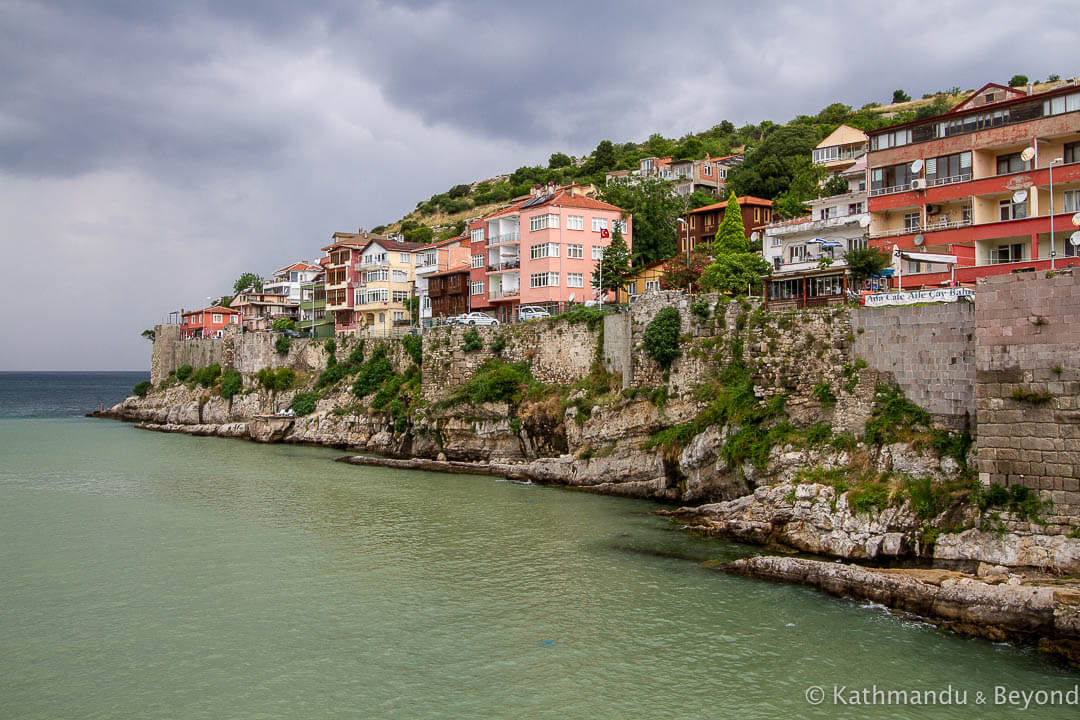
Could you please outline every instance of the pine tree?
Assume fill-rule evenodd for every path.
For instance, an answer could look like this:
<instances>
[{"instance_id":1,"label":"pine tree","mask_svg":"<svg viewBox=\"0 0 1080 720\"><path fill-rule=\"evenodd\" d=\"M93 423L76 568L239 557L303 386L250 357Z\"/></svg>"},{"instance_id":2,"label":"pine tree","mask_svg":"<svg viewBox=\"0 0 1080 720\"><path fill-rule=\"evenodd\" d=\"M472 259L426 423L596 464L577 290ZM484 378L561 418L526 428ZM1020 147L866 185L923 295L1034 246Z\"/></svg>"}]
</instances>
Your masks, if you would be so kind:
<instances>
[{"instance_id":1,"label":"pine tree","mask_svg":"<svg viewBox=\"0 0 1080 720\"><path fill-rule=\"evenodd\" d=\"M604 248L601 259L597 264L592 276L592 285L603 290L616 290L622 287L630 276L629 251L622 235L620 227L616 223L609 246Z\"/></svg>"},{"instance_id":2,"label":"pine tree","mask_svg":"<svg viewBox=\"0 0 1080 720\"><path fill-rule=\"evenodd\" d=\"M723 219L717 231L712 247L713 256L729 253L741 253L750 251L750 246L746 237L740 208L735 194L733 190L729 196Z\"/></svg>"}]
</instances>

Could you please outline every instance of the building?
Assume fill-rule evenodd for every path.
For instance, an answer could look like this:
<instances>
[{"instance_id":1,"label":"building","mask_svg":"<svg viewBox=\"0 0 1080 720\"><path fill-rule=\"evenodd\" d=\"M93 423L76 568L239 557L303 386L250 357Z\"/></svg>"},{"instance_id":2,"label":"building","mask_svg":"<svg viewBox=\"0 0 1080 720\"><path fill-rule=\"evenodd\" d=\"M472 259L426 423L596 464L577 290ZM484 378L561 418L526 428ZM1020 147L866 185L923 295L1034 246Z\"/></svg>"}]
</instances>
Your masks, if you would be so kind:
<instances>
[{"instance_id":1,"label":"building","mask_svg":"<svg viewBox=\"0 0 1080 720\"><path fill-rule=\"evenodd\" d=\"M615 182L638 183L642 177L655 177L671 181L675 193L681 196L687 196L701 189L719 197L726 186L727 177L730 170L743 162L744 155L738 154L712 159L707 153L704 159L695 159L673 160L671 156L642 158L639 163L639 169L633 171L625 170L618 170L606 173L605 179L607 183Z\"/></svg>"},{"instance_id":2,"label":"building","mask_svg":"<svg viewBox=\"0 0 1080 720\"><path fill-rule=\"evenodd\" d=\"M767 283L766 302L773 307L801 307L834 304L843 302L849 290L844 254L851 249L867 247L869 219L867 209L865 135L861 154L853 141L857 132L841 134L843 152L820 155L818 150L839 146L830 144L846 126L842 126L814 150L814 162L830 163L835 175L846 181L846 192L809 201L811 212L809 216L771 223L763 228L762 256L774 267Z\"/></svg>"},{"instance_id":3,"label":"building","mask_svg":"<svg viewBox=\"0 0 1080 720\"><path fill-rule=\"evenodd\" d=\"M394 240L372 233L335 233L331 244L322 249L326 254L326 311L335 314L335 332L372 336L394 335L394 329L411 325L410 299L414 297L415 264L423 258L413 253L422 245Z\"/></svg>"},{"instance_id":4,"label":"building","mask_svg":"<svg viewBox=\"0 0 1080 720\"><path fill-rule=\"evenodd\" d=\"M629 248L632 244L632 223L620 208L584 195L581 188L574 186L557 188L548 186L498 212L491 214L472 224L470 232L471 261L470 298L472 310L489 311L502 322L513 322L519 305L537 305L558 311L571 302L581 302L598 296L591 284L592 273L615 228L619 228Z\"/></svg>"},{"instance_id":5,"label":"building","mask_svg":"<svg viewBox=\"0 0 1080 720\"><path fill-rule=\"evenodd\" d=\"M1080 89L1073 82L1033 96L1021 89L989 83L944 114L868 132L870 243L894 255L893 287L914 288L969 283L982 276L1079 264L1077 246L1068 241L1075 229L1069 220L1080 208Z\"/></svg>"},{"instance_id":6,"label":"building","mask_svg":"<svg viewBox=\"0 0 1080 720\"><path fill-rule=\"evenodd\" d=\"M232 308L217 305L198 310L180 311L180 339L185 340L200 338L221 338L226 327L236 327L240 325L240 312Z\"/></svg>"},{"instance_id":7,"label":"building","mask_svg":"<svg viewBox=\"0 0 1080 720\"><path fill-rule=\"evenodd\" d=\"M618 291L616 299L618 303L627 303L632 296L648 292L661 290L661 280L664 274L665 265L671 260L661 260L640 267L632 269L632 278Z\"/></svg>"},{"instance_id":8,"label":"building","mask_svg":"<svg viewBox=\"0 0 1080 720\"><path fill-rule=\"evenodd\" d=\"M325 282L326 272L321 267L310 283L306 283L301 286L303 300L299 303L299 319L297 323L297 330L307 333L313 337L333 337L335 330L334 315L326 312L326 287Z\"/></svg>"},{"instance_id":9,"label":"building","mask_svg":"<svg viewBox=\"0 0 1080 720\"><path fill-rule=\"evenodd\" d=\"M427 284L426 295L429 305L430 317L439 318L444 318L465 313L470 311L469 298L470 270L467 266L463 268L452 268L431 274L426 279Z\"/></svg>"},{"instance_id":10,"label":"building","mask_svg":"<svg viewBox=\"0 0 1080 720\"><path fill-rule=\"evenodd\" d=\"M858 160L866 155L868 148L868 137L865 132L847 125L841 125L815 147L812 153L812 162L827 169L831 174L849 169Z\"/></svg>"},{"instance_id":11,"label":"building","mask_svg":"<svg viewBox=\"0 0 1080 720\"><path fill-rule=\"evenodd\" d=\"M259 292L249 289L235 295L229 306L240 313L240 321L244 330L248 332L265 331L272 329L273 321L281 316L295 322L298 318L299 304L288 303L286 296L277 293Z\"/></svg>"},{"instance_id":12,"label":"building","mask_svg":"<svg viewBox=\"0 0 1080 720\"><path fill-rule=\"evenodd\" d=\"M702 244L711 244L727 209L727 200L692 210L688 214L689 228L683 227L683 232L688 232L691 250ZM773 218L772 201L750 196L736 198L742 215L744 230L747 238L770 222ZM681 234L679 241L679 252L686 252L686 234Z\"/></svg>"},{"instance_id":13,"label":"building","mask_svg":"<svg viewBox=\"0 0 1080 720\"><path fill-rule=\"evenodd\" d=\"M322 268L317 265L310 264L305 261L301 261L280 269L273 273L273 279L264 283L263 288L264 292L281 294L285 296L288 302L299 305L302 299L311 300L311 286L316 276L322 272ZM303 295L302 286L307 286L307 298Z\"/></svg>"},{"instance_id":14,"label":"building","mask_svg":"<svg viewBox=\"0 0 1080 720\"><path fill-rule=\"evenodd\" d=\"M468 308L468 277L470 269L470 250L469 234L421 246L415 252L418 257L415 264L416 293L420 300L420 318L423 323L429 324L433 317L444 317L465 312ZM458 273L465 276L458 289L458 283L453 283L455 290L451 292L445 279L439 280L437 295L431 292L431 278L436 275L444 275L448 273ZM463 294L462 303L448 301L448 292L452 295L459 291ZM460 304L464 308L455 312L447 312L448 307L456 307ZM435 297L443 298L437 303L433 302Z\"/></svg>"}]
</instances>

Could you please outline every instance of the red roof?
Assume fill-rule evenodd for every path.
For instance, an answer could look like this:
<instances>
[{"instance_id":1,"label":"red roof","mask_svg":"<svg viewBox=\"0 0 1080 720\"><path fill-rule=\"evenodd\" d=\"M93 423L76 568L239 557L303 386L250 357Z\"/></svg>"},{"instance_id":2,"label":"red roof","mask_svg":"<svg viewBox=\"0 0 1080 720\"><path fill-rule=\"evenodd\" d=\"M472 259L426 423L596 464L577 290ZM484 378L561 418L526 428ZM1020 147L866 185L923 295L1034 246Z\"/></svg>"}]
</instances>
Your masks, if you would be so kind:
<instances>
[{"instance_id":1,"label":"red roof","mask_svg":"<svg viewBox=\"0 0 1080 720\"><path fill-rule=\"evenodd\" d=\"M744 205L772 207L773 201L751 196L744 196L736 199L740 207ZM707 211L726 208L728 201L723 201L698 208L689 212L696 213Z\"/></svg>"},{"instance_id":2,"label":"red roof","mask_svg":"<svg viewBox=\"0 0 1080 720\"><path fill-rule=\"evenodd\" d=\"M459 269L455 268L429 274L430 275L425 276L429 278L434 277L445 276L457 274L468 274L472 271L470 267L464 267Z\"/></svg>"},{"instance_id":3,"label":"red roof","mask_svg":"<svg viewBox=\"0 0 1080 720\"><path fill-rule=\"evenodd\" d=\"M312 271L322 269L317 266L310 265L303 261L301 261L275 271L275 275L295 270L298 271Z\"/></svg>"},{"instance_id":4,"label":"red roof","mask_svg":"<svg viewBox=\"0 0 1080 720\"><path fill-rule=\"evenodd\" d=\"M231 314L240 314L240 311L218 305L209 307L199 310L193 310L182 313L183 318L196 314L204 313Z\"/></svg>"}]
</instances>

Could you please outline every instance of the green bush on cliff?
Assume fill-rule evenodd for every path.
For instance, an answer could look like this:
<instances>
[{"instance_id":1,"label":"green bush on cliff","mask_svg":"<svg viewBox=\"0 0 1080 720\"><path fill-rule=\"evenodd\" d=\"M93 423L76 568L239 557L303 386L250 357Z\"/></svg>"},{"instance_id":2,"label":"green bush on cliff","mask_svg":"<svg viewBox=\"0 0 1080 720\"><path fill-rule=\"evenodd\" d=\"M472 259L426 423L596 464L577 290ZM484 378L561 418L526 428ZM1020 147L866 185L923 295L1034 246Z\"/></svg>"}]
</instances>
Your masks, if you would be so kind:
<instances>
[{"instance_id":1,"label":"green bush on cliff","mask_svg":"<svg viewBox=\"0 0 1080 720\"><path fill-rule=\"evenodd\" d=\"M478 331L475 328L471 328L462 335L463 343L463 349L467 352L472 352L480 350L483 348L483 342Z\"/></svg>"},{"instance_id":2,"label":"green bush on cliff","mask_svg":"<svg viewBox=\"0 0 1080 720\"><path fill-rule=\"evenodd\" d=\"M527 363L508 363L500 359L489 359L478 368L469 382L462 386L441 404L450 405L461 402L468 402L475 405L487 402L518 402L530 389L538 389L539 385L532 376Z\"/></svg>"},{"instance_id":3,"label":"green bush on cliff","mask_svg":"<svg viewBox=\"0 0 1080 720\"><path fill-rule=\"evenodd\" d=\"M872 415L865 425L865 442L872 444L888 444L905 440L910 432L917 429L930 429L931 417L927 411L907 399L896 386L880 386L876 389L875 405Z\"/></svg>"},{"instance_id":4,"label":"green bush on cliff","mask_svg":"<svg viewBox=\"0 0 1080 720\"><path fill-rule=\"evenodd\" d=\"M211 387L221 375L221 369L219 365L215 363L206 367L198 369L191 374L191 380L197 383L204 387Z\"/></svg>"},{"instance_id":5,"label":"green bush on cliff","mask_svg":"<svg viewBox=\"0 0 1080 720\"><path fill-rule=\"evenodd\" d=\"M680 317L678 310L673 307L665 307L658 312L646 327L643 338L645 352L664 369L668 369L676 358L681 355L681 350L679 345Z\"/></svg>"},{"instance_id":6,"label":"green bush on cliff","mask_svg":"<svg viewBox=\"0 0 1080 720\"><path fill-rule=\"evenodd\" d=\"M192 374L194 370L192 366L188 364L185 364L178 367L175 372L176 378L181 381L186 381Z\"/></svg>"},{"instance_id":7,"label":"green bush on cliff","mask_svg":"<svg viewBox=\"0 0 1080 720\"><path fill-rule=\"evenodd\" d=\"M142 381L134 386L133 391L134 394L139 397L145 397L146 395L152 387L152 384L148 381Z\"/></svg>"},{"instance_id":8,"label":"green bush on cliff","mask_svg":"<svg viewBox=\"0 0 1080 720\"><path fill-rule=\"evenodd\" d=\"M370 359L361 365L352 389L353 394L357 397L364 397L377 390L385 380L394 374L393 368L382 347L376 347L373 351Z\"/></svg>"},{"instance_id":9,"label":"green bush on cliff","mask_svg":"<svg viewBox=\"0 0 1080 720\"><path fill-rule=\"evenodd\" d=\"M323 347L330 359L333 359L336 363L336 357L335 357L337 346L336 341L332 338L327 338L324 343Z\"/></svg>"},{"instance_id":10,"label":"green bush on cliff","mask_svg":"<svg viewBox=\"0 0 1080 720\"><path fill-rule=\"evenodd\" d=\"M278 317L273 320L272 325L272 330L276 331L295 330L295 323L292 319L285 317Z\"/></svg>"},{"instance_id":11,"label":"green bush on cliff","mask_svg":"<svg viewBox=\"0 0 1080 720\"><path fill-rule=\"evenodd\" d=\"M260 385L268 390L275 391L282 391L291 388L295 381L296 376L294 371L289 368L263 368L258 371L256 378Z\"/></svg>"},{"instance_id":12,"label":"green bush on cliff","mask_svg":"<svg viewBox=\"0 0 1080 720\"><path fill-rule=\"evenodd\" d=\"M349 375L351 369L349 365L342 363L337 363L333 364L328 364L327 369L321 373L316 382L316 387L319 388L333 386Z\"/></svg>"},{"instance_id":13,"label":"green bush on cliff","mask_svg":"<svg viewBox=\"0 0 1080 720\"><path fill-rule=\"evenodd\" d=\"M423 344L421 336L409 335L405 335L401 341L403 346L417 366L422 365L422 346Z\"/></svg>"},{"instance_id":14,"label":"green bush on cliff","mask_svg":"<svg viewBox=\"0 0 1080 720\"><path fill-rule=\"evenodd\" d=\"M278 354L283 356L287 355L291 347L292 340L288 336L282 335L275 340L275 349Z\"/></svg>"},{"instance_id":15,"label":"green bush on cliff","mask_svg":"<svg viewBox=\"0 0 1080 720\"><path fill-rule=\"evenodd\" d=\"M311 413L315 410L318 398L318 394L314 392L301 392L295 394L292 400L291 405L292 410L299 416L307 415Z\"/></svg>"},{"instance_id":16,"label":"green bush on cliff","mask_svg":"<svg viewBox=\"0 0 1080 720\"><path fill-rule=\"evenodd\" d=\"M354 369L354 370L364 363L365 349L365 340L361 339L353 348L347 357L346 363Z\"/></svg>"},{"instance_id":17,"label":"green bush on cliff","mask_svg":"<svg viewBox=\"0 0 1080 720\"><path fill-rule=\"evenodd\" d=\"M243 381L241 373L235 370L229 370L224 373L221 380L220 391L221 396L227 399L231 398L241 390L243 385Z\"/></svg>"}]
</instances>

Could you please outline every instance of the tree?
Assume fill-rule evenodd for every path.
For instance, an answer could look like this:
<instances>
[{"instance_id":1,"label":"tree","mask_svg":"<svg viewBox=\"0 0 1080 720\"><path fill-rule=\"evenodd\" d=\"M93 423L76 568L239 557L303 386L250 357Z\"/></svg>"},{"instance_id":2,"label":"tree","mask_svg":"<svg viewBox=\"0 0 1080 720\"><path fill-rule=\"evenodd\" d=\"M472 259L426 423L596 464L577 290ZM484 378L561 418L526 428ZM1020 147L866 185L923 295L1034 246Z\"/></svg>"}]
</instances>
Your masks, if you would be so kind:
<instances>
[{"instance_id":1,"label":"tree","mask_svg":"<svg viewBox=\"0 0 1080 720\"><path fill-rule=\"evenodd\" d=\"M717 197L706 190L699 188L690 195L686 197L687 210L697 209L717 202Z\"/></svg>"},{"instance_id":2,"label":"tree","mask_svg":"<svg viewBox=\"0 0 1080 720\"><path fill-rule=\"evenodd\" d=\"M897 89L893 91L892 99L892 103L902 103L911 101L911 96L907 94L903 89Z\"/></svg>"},{"instance_id":3,"label":"tree","mask_svg":"<svg viewBox=\"0 0 1080 720\"><path fill-rule=\"evenodd\" d=\"M588 174L597 174L606 172L615 169L618 161L613 143L608 140L603 140L598 145L586 165Z\"/></svg>"},{"instance_id":4,"label":"tree","mask_svg":"<svg viewBox=\"0 0 1080 720\"><path fill-rule=\"evenodd\" d=\"M891 258L887 253L877 248L868 247L866 248L855 248L848 251L843 256L855 286L860 286L871 276L880 274L882 270L889 266Z\"/></svg>"},{"instance_id":5,"label":"tree","mask_svg":"<svg viewBox=\"0 0 1080 720\"><path fill-rule=\"evenodd\" d=\"M792 178L788 188L781 193L776 199L777 210L783 216L788 218L802 216L807 212L804 202L818 197L821 192L821 183L826 171L822 166L812 163L809 156L801 158L796 158L789 161L792 168Z\"/></svg>"},{"instance_id":6,"label":"tree","mask_svg":"<svg viewBox=\"0 0 1080 720\"><path fill-rule=\"evenodd\" d=\"M662 289L689 288L693 284L697 284L702 274L712 259L706 246L700 245L693 249L688 259L685 253L681 253L664 264L663 271L660 281Z\"/></svg>"},{"instance_id":7,"label":"tree","mask_svg":"<svg viewBox=\"0 0 1080 720\"><path fill-rule=\"evenodd\" d=\"M679 311L673 307L665 307L658 311L654 317L647 325L643 334L643 345L646 351L663 369L667 370L676 358L681 355L679 340L681 321Z\"/></svg>"},{"instance_id":8,"label":"tree","mask_svg":"<svg viewBox=\"0 0 1080 720\"><path fill-rule=\"evenodd\" d=\"M236 281L233 286L234 294L238 294L245 290L251 289L257 292L262 292L264 281L262 277L254 273L248 272L244 272Z\"/></svg>"},{"instance_id":9,"label":"tree","mask_svg":"<svg viewBox=\"0 0 1080 720\"><path fill-rule=\"evenodd\" d=\"M1057 82L1061 79L1059 74L1052 74L1047 77L1046 82Z\"/></svg>"},{"instance_id":10,"label":"tree","mask_svg":"<svg viewBox=\"0 0 1080 720\"><path fill-rule=\"evenodd\" d=\"M672 257L676 253L677 219L684 208L683 200L673 194L671 182L657 178L644 178L638 184L617 183L606 184L600 191L601 199L620 208L625 212L632 215L634 224L632 260L636 267Z\"/></svg>"},{"instance_id":11,"label":"tree","mask_svg":"<svg viewBox=\"0 0 1080 720\"><path fill-rule=\"evenodd\" d=\"M723 218L717 230L712 246L713 256L726 253L738 253L749 252L750 248L743 224L741 210L734 192L730 192Z\"/></svg>"},{"instance_id":12,"label":"tree","mask_svg":"<svg viewBox=\"0 0 1080 720\"><path fill-rule=\"evenodd\" d=\"M560 152L550 154L548 165L549 169L554 169L568 167L572 164L571 158L567 155Z\"/></svg>"},{"instance_id":13,"label":"tree","mask_svg":"<svg viewBox=\"0 0 1080 720\"><path fill-rule=\"evenodd\" d=\"M616 227L612 235L610 243L603 251L601 259L597 265L592 276L592 286L604 290L616 290L622 287L631 275L629 259L629 252L624 240L620 229Z\"/></svg>"},{"instance_id":14,"label":"tree","mask_svg":"<svg viewBox=\"0 0 1080 720\"><path fill-rule=\"evenodd\" d=\"M152 329L147 329L141 332L141 336L146 339L150 340L152 343L155 339L155 331Z\"/></svg>"},{"instance_id":15,"label":"tree","mask_svg":"<svg viewBox=\"0 0 1080 720\"><path fill-rule=\"evenodd\" d=\"M749 195L773 200L789 189L799 170L809 165L813 149L825 136L828 127L815 124L798 123L771 129L758 146L747 153L743 164L732 169L729 175L727 187L733 190L740 197Z\"/></svg>"},{"instance_id":16,"label":"tree","mask_svg":"<svg viewBox=\"0 0 1080 720\"><path fill-rule=\"evenodd\" d=\"M839 173L830 175L822 188L823 195L827 197L847 193L849 190L849 183Z\"/></svg>"},{"instance_id":17,"label":"tree","mask_svg":"<svg viewBox=\"0 0 1080 720\"><path fill-rule=\"evenodd\" d=\"M287 317L276 317L272 323L272 330L276 331L295 330L295 324L293 320Z\"/></svg>"},{"instance_id":18,"label":"tree","mask_svg":"<svg viewBox=\"0 0 1080 720\"><path fill-rule=\"evenodd\" d=\"M425 225L421 225L404 231L403 233L405 241L414 243L425 244L431 242L434 235L433 229Z\"/></svg>"},{"instance_id":19,"label":"tree","mask_svg":"<svg viewBox=\"0 0 1080 720\"><path fill-rule=\"evenodd\" d=\"M468 196L471 190L470 186L465 184L459 184L452 187L447 194L451 198L462 198Z\"/></svg>"},{"instance_id":20,"label":"tree","mask_svg":"<svg viewBox=\"0 0 1080 720\"><path fill-rule=\"evenodd\" d=\"M750 252L719 253L705 270L700 279L701 289L735 295L743 295L752 289L755 293L761 289L763 277L771 273L771 266L756 253Z\"/></svg>"},{"instance_id":21,"label":"tree","mask_svg":"<svg viewBox=\"0 0 1080 720\"><path fill-rule=\"evenodd\" d=\"M1020 74L1015 74L1009 81L1009 86L1012 87L1022 86L1028 84L1029 80L1028 76Z\"/></svg>"}]
</instances>

